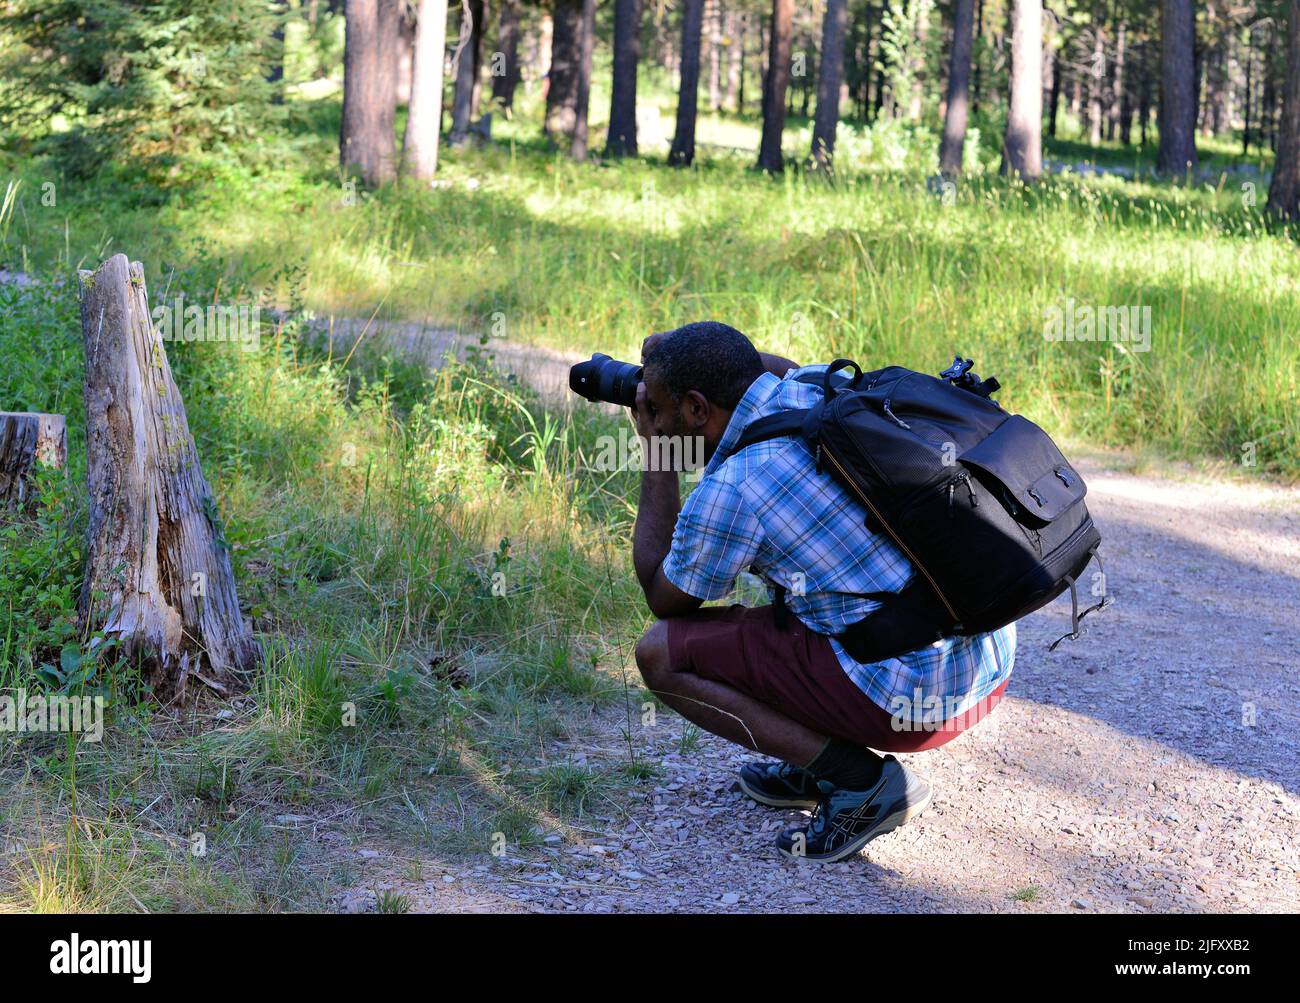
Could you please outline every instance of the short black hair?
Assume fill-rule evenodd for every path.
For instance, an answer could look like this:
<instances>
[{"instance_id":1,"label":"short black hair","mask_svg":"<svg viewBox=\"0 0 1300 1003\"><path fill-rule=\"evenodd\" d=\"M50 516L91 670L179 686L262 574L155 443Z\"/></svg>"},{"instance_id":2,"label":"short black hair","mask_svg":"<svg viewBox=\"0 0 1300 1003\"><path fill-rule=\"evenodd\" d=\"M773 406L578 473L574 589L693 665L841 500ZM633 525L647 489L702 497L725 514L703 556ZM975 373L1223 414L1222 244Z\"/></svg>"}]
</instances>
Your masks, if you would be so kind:
<instances>
[{"instance_id":1,"label":"short black hair","mask_svg":"<svg viewBox=\"0 0 1300 1003\"><path fill-rule=\"evenodd\" d=\"M705 321L688 324L668 332L653 345L643 361L654 369L675 401L679 401L691 390L696 390L711 402L733 411L749 387L764 371L762 360L751 341L739 331L721 322Z\"/></svg>"}]
</instances>

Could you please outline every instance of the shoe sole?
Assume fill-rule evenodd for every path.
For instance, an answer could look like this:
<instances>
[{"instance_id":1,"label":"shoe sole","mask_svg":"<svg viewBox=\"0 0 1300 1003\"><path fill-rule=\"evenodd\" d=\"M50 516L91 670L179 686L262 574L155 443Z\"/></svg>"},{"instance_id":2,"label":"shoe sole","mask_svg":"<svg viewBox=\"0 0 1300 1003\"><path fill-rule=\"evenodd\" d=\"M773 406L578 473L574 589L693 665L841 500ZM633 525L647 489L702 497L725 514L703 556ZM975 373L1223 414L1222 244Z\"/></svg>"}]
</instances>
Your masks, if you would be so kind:
<instances>
[{"instance_id":1,"label":"shoe sole","mask_svg":"<svg viewBox=\"0 0 1300 1003\"><path fill-rule=\"evenodd\" d=\"M833 863L841 861L857 854L871 841L896 829L921 813L928 807L932 798L932 789L927 787L919 800L900 811L895 812L873 827L830 854L815 856L804 854L795 854L778 845L779 852L787 858L798 860L806 860L818 863Z\"/></svg>"},{"instance_id":2,"label":"shoe sole","mask_svg":"<svg viewBox=\"0 0 1300 1003\"><path fill-rule=\"evenodd\" d=\"M748 784L743 776L738 776L738 783L741 790L745 795L756 802L766 806L782 808L806 808L811 809L817 806L819 800L811 798L775 798L760 792Z\"/></svg>"}]
</instances>

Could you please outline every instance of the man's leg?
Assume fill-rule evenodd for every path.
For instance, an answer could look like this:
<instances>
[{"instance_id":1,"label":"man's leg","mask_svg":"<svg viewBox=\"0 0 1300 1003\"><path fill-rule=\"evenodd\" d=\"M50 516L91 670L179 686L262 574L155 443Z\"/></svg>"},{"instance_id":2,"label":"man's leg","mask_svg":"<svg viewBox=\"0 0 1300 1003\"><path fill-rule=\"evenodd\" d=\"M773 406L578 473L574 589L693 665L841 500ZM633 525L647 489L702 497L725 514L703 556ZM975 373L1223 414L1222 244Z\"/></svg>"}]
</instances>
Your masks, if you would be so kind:
<instances>
[{"instance_id":1,"label":"man's leg","mask_svg":"<svg viewBox=\"0 0 1300 1003\"><path fill-rule=\"evenodd\" d=\"M667 621L657 621L643 637L636 647L636 661L648 688L673 709L705 730L745 747L802 766L810 765L827 744L827 737L786 716L779 711L726 684L700 676L686 669L673 667L669 649Z\"/></svg>"},{"instance_id":2,"label":"man's leg","mask_svg":"<svg viewBox=\"0 0 1300 1003\"><path fill-rule=\"evenodd\" d=\"M814 777L849 790L867 790L878 781L883 760L866 746L836 735L833 728L820 726L821 715L831 710L824 700L812 700L794 684L801 678L814 687L806 631L773 631L770 607L735 616L729 611L719 619L706 613L655 623L637 647L637 662L650 689L676 711L710 732L804 769ZM699 629L716 636L692 657L669 641L670 626L679 635ZM836 658L827 647L822 654L832 662L832 678L857 700L865 700L841 672ZM774 769L783 782L788 778L778 764L750 764L761 773ZM772 684L784 679L785 689Z\"/></svg>"},{"instance_id":3,"label":"man's leg","mask_svg":"<svg viewBox=\"0 0 1300 1003\"><path fill-rule=\"evenodd\" d=\"M816 810L807 825L786 830L777 838L778 851L788 856L828 862L850 858L875 837L890 831L924 809L930 798L930 786L903 768L892 756L885 761L857 743L826 735L811 727L829 713L825 703L788 686L791 679L811 680L802 674L813 671L804 642L783 632L778 641L766 632L761 609L745 624L746 615L727 617L735 628L729 635L721 622L703 623L686 617L672 622L674 645L669 643L670 621L659 621L644 635L636 650L637 664L649 689L693 723L735 743L804 767L815 779L818 796ZM682 649L681 637L686 630L699 630L706 638L713 624L724 627L708 642ZM771 695L810 723L805 724L747 691ZM755 798L763 803L794 805L793 800ZM788 688L772 688L776 679L783 680ZM793 676L772 676L785 670Z\"/></svg>"}]
</instances>

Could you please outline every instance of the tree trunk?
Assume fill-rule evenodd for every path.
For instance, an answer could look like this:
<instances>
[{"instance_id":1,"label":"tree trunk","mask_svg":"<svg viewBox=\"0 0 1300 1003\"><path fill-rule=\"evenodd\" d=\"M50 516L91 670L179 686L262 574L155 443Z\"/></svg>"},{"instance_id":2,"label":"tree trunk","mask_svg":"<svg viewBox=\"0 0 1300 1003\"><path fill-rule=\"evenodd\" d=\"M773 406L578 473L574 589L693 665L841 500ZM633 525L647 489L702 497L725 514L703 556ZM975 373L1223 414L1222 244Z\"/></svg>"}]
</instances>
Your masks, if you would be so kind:
<instances>
[{"instance_id":1,"label":"tree trunk","mask_svg":"<svg viewBox=\"0 0 1300 1003\"><path fill-rule=\"evenodd\" d=\"M706 10L706 22L708 26L709 56L708 108L715 112L721 107L722 83L722 15L720 0L709 0Z\"/></svg>"},{"instance_id":2,"label":"tree trunk","mask_svg":"<svg viewBox=\"0 0 1300 1003\"><path fill-rule=\"evenodd\" d=\"M8 509L29 510L35 501L35 495L29 480L35 463L60 470L66 462L66 421L63 415L36 413L0 412L0 514Z\"/></svg>"},{"instance_id":3,"label":"tree trunk","mask_svg":"<svg viewBox=\"0 0 1300 1003\"><path fill-rule=\"evenodd\" d=\"M581 55L581 41L584 0L554 0L552 34L544 135L554 141L558 141L559 137L571 137L576 123L576 107Z\"/></svg>"},{"instance_id":4,"label":"tree trunk","mask_svg":"<svg viewBox=\"0 0 1300 1003\"><path fill-rule=\"evenodd\" d=\"M412 83L415 35L417 27L416 18L418 3L409 6L403 1L399 7L400 12L397 21L397 50L391 57L394 64L394 94L395 104L399 107L405 105L409 107Z\"/></svg>"},{"instance_id":5,"label":"tree trunk","mask_svg":"<svg viewBox=\"0 0 1300 1003\"><path fill-rule=\"evenodd\" d=\"M790 78L791 38L793 11L793 0L773 0L767 72L765 76L762 135L757 164L758 169L777 173L783 169L782 142L786 111L786 95Z\"/></svg>"},{"instance_id":6,"label":"tree trunk","mask_svg":"<svg viewBox=\"0 0 1300 1003\"><path fill-rule=\"evenodd\" d=\"M1198 164L1195 143L1196 109L1194 35L1195 16L1191 0L1161 0L1161 70L1160 137L1157 167L1164 174L1179 174L1195 170Z\"/></svg>"},{"instance_id":7,"label":"tree trunk","mask_svg":"<svg viewBox=\"0 0 1300 1003\"><path fill-rule=\"evenodd\" d=\"M1300 0L1290 0L1287 6L1288 49L1278 149L1267 204L1269 212L1294 220L1300 220Z\"/></svg>"},{"instance_id":8,"label":"tree trunk","mask_svg":"<svg viewBox=\"0 0 1300 1003\"><path fill-rule=\"evenodd\" d=\"M1127 52L1127 29L1125 23L1121 21L1118 26L1117 31L1110 106L1107 124L1107 140L1113 140L1120 125L1125 88L1125 68Z\"/></svg>"},{"instance_id":9,"label":"tree trunk","mask_svg":"<svg viewBox=\"0 0 1300 1003\"><path fill-rule=\"evenodd\" d=\"M1199 60L1201 67L1200 73L1203 83L1204 100L1199 103L1197 129L1202 137L1209 137L1215 134L1214 121L1218 114L1219 100L1217 83L1219 58L1221 54L1222 39L1220 36L1201 52ZM1214 11L1211 7L1211 18ZM1215 25L1212 19L1209 24Z\"/></svg>"},{"instance_id":10,"label":"tree trunk","mask_svg":"<svg viewBox=\"0 0 1300 1003\"><path fill-rule=\"evenodd\" d=\"M472 41L473 55L473 78L471 84L470 119L472 121L480 116L482 107L481 99L482 67L487 24L490 13L489 4L484 0L478 0L481 8L474 16Z\"/></svg>"},{"instance_id":11,"label":"tree trunk","mask_svg":"<svg viewBox=\"0 0 1300 1003\"><path fill-rule=\"evenodd\" d=\"M396 167L396 147L394 131L395 99L395 75L391 55L396 46L401 0L347 0L344 63L344 90L340 136L340 161L344 171L355 169L367 185L372 187L394 179Z\"/></svg>"},{"instance_id":12,"label":"tree trunk","mask_svg":"<svg viewBox=\"0 0 1300 1003\"><path fill-rule=\"evenodd\" d=\"M1273 125L1275 98L1271 60L1265 60L1260 122L1261 126L1261 139L1264 144L1273 147L1275 139Z\"/></svg>"},{"instance_id":13,"label":"tree trunk","mask_svg":"<svg viewBox=\"0 0 1300 1003\"><path fill-rule=\"evenodd\" d=\"M1060 103L1062 91L1062 78L1065 71L1065 67L1057 50L1053 48L1051 52L1051 70L1052 78L1049 96L1048 123L1048 135L1054 139L1057 135Z\"/></svg>"},{"instance_id":14,"label":"tree trunk","mask_svg":"<svg viewBox=\"0 0 1300 1003\"><path fill-rule=\"evenodd\" d=\"M1042 162L1041 139L1041 105L1042 11L1041 0L1013 0L1011 53L1010 92L1001 168L1003 175L1017 175L1028 182L1041 175Z\"/></svg>"},{"instance_id":15,"label":"tree trunk","mask_svg":"<svg viewBox=\"0 0 1300 1003\"><path fill-rule=\"evenodd\" d=\"M1229 46L1231 42L1231 36L1221 39L1217 57L1217 80L1212 125L1212 132L1216 137L1231 128L1232 117L1232 98L1233 94L1230 77Z\"/></svg>"},{"instance_id":16,"label":"tree trunk","mask_svg":"<svg viewBox=\"0 0 1300 1003\"><path fill-rule=\"evenodd\" d=\"M403 146L403 170L407 176L423 181L432 180L437 170L441 121L447 9L447 0L420 0L412 62L411 94Z\"/></svg>"},{"instance_id":17,"label":"tree trunk","mask_svg":"<svg viewBox=\"0 0 1300 1003\"><path fill-rule=\"evenodd\" d=\"M681 69L675 132L668 159L669 166L690 166L693 161L695 149L695 138L701 58L701 47L704 0L683 0Z\"/></svg>"},{"instance_id":18,"label":"tree trunk","mask_svg":"<svg viewBox=\"0 0 1300 1003\"><path fill-rule=\"evenodd\" d=\"M923 114L926 79L925 51L928 34L928 17L920 16L917 20L909 61L908 70L911 82L911 92L909 101L908 116L910 121L920 122ZM929 14L927 9L920 14ZM912 0L915 5L920 0Z\"/></svg>"},{"instance_id":19,"label":"tree trunk","mask_svg":"<svg viewBox=\"0 0 1300 1003\"><path fill-rule=\"evenodd\" d=\"M449 145L456 147L464 145L468 140L475 104L474 95L479 75L480 59L479 43L482 37L485 8L483 0L468 0L468 14L463 6L458 43L459 54L456 58L456 69L452 108L452 122L448 139Z\"/></svg>"},{"instance_id":20,"label":"tree trunk","mask_svg":"<svg viewBox=\"0 0 1300 1003\"><path fill-rule=\"evenodd\" d=\"M1244 75L1244 99L1242 145L1242 156L1248 156L1250 143L1253 97L1252 69L1253 65L1253 32L1247 32Z\"/></svg>"},{"instance_id":21,"label":"tree trunk","mask_svg":"<svg viewBox=\"0 0 1300 1003\"><path fill-rule=\"evenodd\" d=\"M227 544L210 487L203 476L182 398L172 377L163 342L151 319L141 265L118 253L93 272L79 271L86 370L84 389L90 510L85 577L78 607L85 628L120 641L125 655L142 660L146 680L163 701L183 695L190 675L224 693L236 674L252 669L261 652L240 612Z\"/></svg>"},{"instance_id":22,"label":"tree trunk","mask_svg":"<svg viewBox=\"0 0 1300 1003\"><path fill-rule=\"evenodd\" d=\"M847 29L847 0L827 0L823 21L821 57L817 85L817 95L811 153L812 163L815 169L827 169L831 167L839 118L841 89L844 73L845 42Z\"/></svg>"},{"instance_id":23,"label":"tree trunk","mask_svg":"<svg viewBox=\"0 0 1300 1003\"><path fill-rule=\"evenodd\" d=\"M1119 139L1122 144L1126 146L1131 145L1132 131L1133 105L1132 94L1134 89L1133 80L1135 72L1140 76L1142 72L1142 50L1140 45L1130 46L1126 58L1129 67L1126 72L1125 83L1120 95Z\"/></svg>"},{"instance_id":24,"label":"tree trunk","mask_svg":"<svg viewBox=\"0 0 1300 1003\"><path fill-rule=\"evenodd\" d=\"M1149 52L1148 47L1144 43L1138 90L1138 104L1139 142L1142 147L1146 147L1148 134L1148 125L1150 117L1151 91L1151 77Z\"/></svg>"},{"instance_id":25,"label":"tree trunk","mask_svg":"<svg viewBox=\"0 0 1300 1003\"><path fill-rule=\"evenodd\" d=\"M801 107L801 115L805 120L809 117L810 109L812 84L811 83L813 73L817 68L817 59L815 51L812 47L812 40L806 38L805 65L801 67L800 79ZM807 65L810 61L813 65Z\"/></svg>"},{"instance_id":26,"label":"tree trunk","mask_svg":"<svg viewBox=\"0 0 1300 1003\"><path fill-rule=\"evenodd\" d=\"M736 112L743 115L746 101L745 82L746 77L745 70L748 54L745 45L750 29L750 17L748 13L738 14L739 28L738 40L740 45L739 67L737 87L737 95L735 107Z\"/></svg>"},{"instance_id":27,"label":"tree trunk","mask_svg":"<svg viewBox=\"0 0 1300 1003\"><path fill-rule=\"evenodd\" d=\"M959 175L962 168L964 145L967 127L974 17L973 0L955 0L952 47L943 135L940 150L940 172L947 176Z\"/></svg>"},{"instance_id":28,"label":"tree trunk","mask_svg":"<svg viewBox=\"0 0 1300 1003\"><path fill-rule=\"evenodd\" d=\"M1104 86L1105 67L1104 36L1100 27L1093 26L1093 45L1090 62L1088 86L1088 133L1090 145L1097 146L1101 139L1102 117L1102 93Z\"/></svg>"},{"instance_id":29,"label":"tree trunk","mask_svg":"<svg viewBox=\"0 0 1300 1003\"><path fill-rule=\"evenodd\" d=\"M636 111L637 80L640 51L641 0L615 0L611 105L609 124L605 153L607 157L635 156L637 152Z\"/></svg>"},{"instance_id":30,"label":"tree trunk","mask_svg":"<svg viewBox=\"0 0 1300 1003\"><path fill-rule=\"evenodd\" d=\"M518 48L520 33L520 11L519 0L503 0L500 9L497 48L492 66L493 80L492 98L496 106L500 108L507 118L511 117L515 92L520 79Z\"/></svg>"},{"instance_id":31,"label":"tree trunk","mask_svg":"<svg viewBox=\"0 0 1300 1003\"><path fill-rule=\"evenodd\" d=\"M882 86L883 72L879 65L881 39L883 32L882 19L878 16L869 21L868 28L867 49L864 70L869 90L869 99L867 111L867 122L875 122L879 116L883 100Z\"/></svg>"},{"instance_id":32,"label":"tree trunk","mask_svg":"<svg viewBox=\"0 0 1300 1003\"><path fill-rule=\"evenodd\" d=\"M553 49L553 18L548 13L543 13L538 32L538 42L536 50L536 74L542 81L542 97L546 98L549 91L549 70L551 65Z\"/></svg>"},{"instance_id":33,"label":"tree trunk","mask_svg":"<svg viewBox=\"0 0 1300 1003\"><path fill-rule=\"evenodd\" d=\"M288 6L285 0L276 0L271 5L275 22L270 50L271 62L266 77L268 83L272 88L271 102L278 105L284 102L284 74L285 22L288 15Z\"/></svg>"},{"instance_id":34,"label":"tree trunk","mask_svg":"<svg viewBox=\"0 0 1300 1003\"><path fill-rule=\"evenodd\" d=\"M726 35L728 42L727 77L725 100L726 107L738 113L742 111L740 105L741 81L743 70L745 27L745 20L742 14L729 8L726 12Z\"/></svg>"},{"instance_id":35,"label":"tree trunk","mask_svg":"<svg viewBox=\"0 0 1300 1003\"><path fill-rule=\"evenodd\" d=\"M595 16L596 0L584 0L580 24L579 47L579 69L575 102L574 129L571 146L571 156L578 161L586 160L588 150L588 123L590 100L590 91L595 30Z\"/></svg>"}]
</instances>

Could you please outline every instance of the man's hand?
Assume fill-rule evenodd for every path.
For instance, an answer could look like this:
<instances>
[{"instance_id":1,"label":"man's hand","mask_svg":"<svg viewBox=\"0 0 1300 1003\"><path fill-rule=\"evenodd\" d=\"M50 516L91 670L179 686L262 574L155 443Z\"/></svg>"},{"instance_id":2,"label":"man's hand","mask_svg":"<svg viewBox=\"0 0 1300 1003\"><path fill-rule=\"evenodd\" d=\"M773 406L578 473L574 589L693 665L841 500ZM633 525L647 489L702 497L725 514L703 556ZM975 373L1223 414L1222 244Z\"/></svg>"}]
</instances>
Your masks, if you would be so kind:
<instances>
[{"instance_id":1,"label":"man's hand","mask_svg":"<svg viewBox=\"0 0 1300 1003\"><path fill-rule=\"evenodd\" d=\"M652 470L642 469L639 502L633 537L633 563L651 612L661 618L688 613L698 608L702 601L679 590L663 575L662 564L669 551L680 504L680 498L677 472L670 470ZM655 434L646 388L643 382L638 385L633 415L638 436L643 440L643 459L651 455L651 441Z\"/></svg>"},{"instance_id":2,"label":"man's hand","mask_svg":"<svg viewBox=\"0 0 1300 1003\"><path fill-rule=\"evenodd\" d=\"M649 455L650 440L654 434L652 420L646 386L644 382L640 382L637 388L635 405L632 409L632 415L638 436L646 441L641 448Z\"/></svg>"},{"instance_id":3,"label":"man's hand","mask_svg":"<svg viewBox=\"0 0 1300 1003\"><path fill-rule=\"evenodd\" d=\"M663 338L667 332L655 332L648 336L643 342L641 353L641 361L644 366L646 357L649 353L653 345Z\"/></svg>"}]
</instances>

